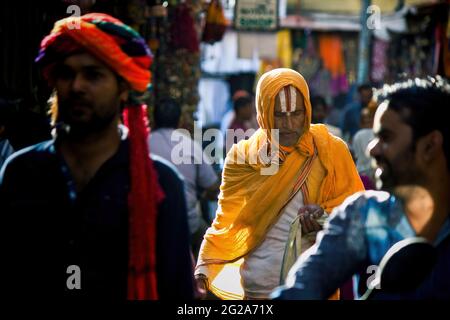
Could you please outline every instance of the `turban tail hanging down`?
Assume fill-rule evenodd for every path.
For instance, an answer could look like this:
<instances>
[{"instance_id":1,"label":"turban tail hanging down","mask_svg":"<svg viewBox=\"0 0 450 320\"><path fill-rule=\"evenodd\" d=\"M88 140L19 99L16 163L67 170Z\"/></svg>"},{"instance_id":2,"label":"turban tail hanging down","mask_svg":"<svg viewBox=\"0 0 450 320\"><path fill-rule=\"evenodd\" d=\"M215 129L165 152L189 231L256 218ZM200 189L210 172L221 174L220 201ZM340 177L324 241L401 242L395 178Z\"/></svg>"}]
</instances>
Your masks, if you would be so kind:
<instances>
[{"instance_id":1,"label":"turban tail hanging down","mask_svg":"<svg viewBox=\"0 0 450 320\"><path fill-rule=\"evenodd\" d=\"M107 66L127 82L133 91L142 92L146 91L151 82L151 73L149 69L152 62L152 54L145 41L137 32L117 19L105 14L91 13L78 17L71 17L57 21L49 35L45 37L41 43L39 54L36 60L42 67L43 73L47 80L51 80L53 68L70 55L82 52L88 52ZM157 175L150 157L147 142L148 130L147 126L145 105L134 103L128 103L125 108L123 117L125 125L129 128L130 154L130 192L128 196L129 220L129 245L128 280L128 299L157 299L156 258L156 234L157 204L165 197L157 181Z\"/></svg>"}]
</instances>

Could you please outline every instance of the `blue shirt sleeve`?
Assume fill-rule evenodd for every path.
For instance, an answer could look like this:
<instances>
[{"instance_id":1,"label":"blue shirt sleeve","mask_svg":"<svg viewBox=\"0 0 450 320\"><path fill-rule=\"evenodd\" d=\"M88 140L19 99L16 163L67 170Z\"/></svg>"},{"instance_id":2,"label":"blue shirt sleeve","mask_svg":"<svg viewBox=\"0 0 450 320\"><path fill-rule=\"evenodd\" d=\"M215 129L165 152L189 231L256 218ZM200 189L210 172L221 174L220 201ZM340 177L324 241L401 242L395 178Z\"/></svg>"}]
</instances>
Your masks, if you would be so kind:
<instances>
[{"instance_id":1,"label":"blue shirt sleeve","mask_svg":"<svg viewBox=\"0 0 450 320\"><path fill-rule=\"evenodd\" d=\"M354 274L360 271L366 265L368 250L365 238L364 224L359 213L360 201L346 201L342 206L335 209L319 234L316 244L304 253L297 261L289 272L285 285L278 288L272 293L272 298L279 300L327 299ZM352 196L347 200L353 200Z\"/></svg>"}]
</instances>

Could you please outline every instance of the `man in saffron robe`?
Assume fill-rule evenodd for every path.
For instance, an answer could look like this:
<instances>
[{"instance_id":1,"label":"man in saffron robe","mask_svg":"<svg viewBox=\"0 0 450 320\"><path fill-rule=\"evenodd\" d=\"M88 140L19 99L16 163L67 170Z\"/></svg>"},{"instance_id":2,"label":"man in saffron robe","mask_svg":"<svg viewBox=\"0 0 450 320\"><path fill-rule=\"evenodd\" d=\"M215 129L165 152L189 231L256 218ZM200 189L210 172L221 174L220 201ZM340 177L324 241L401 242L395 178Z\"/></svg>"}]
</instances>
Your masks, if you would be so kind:
<instances>
[{"instance_id":1,"label":"man in saffron robe","mask_svg":"<svg viewBox=\"0 0 450 320\"><path fill-rule=\"evenodd\" d=\"M311 106L308 87L305 80L299 73L289 69L282 68L267 72L259 80L256 92L257 119L260 128L250 139L241 141L231 148L226 158L216 217L204 237L195 273L198 284L223 299L267 299L274 288L284 281L284 277L297 256L315 242L315 235L321 228L324 218L350 195L364 189L346 144L340 139L330 134L324 125L311 124Z\"/></svg>"}]
</instances>

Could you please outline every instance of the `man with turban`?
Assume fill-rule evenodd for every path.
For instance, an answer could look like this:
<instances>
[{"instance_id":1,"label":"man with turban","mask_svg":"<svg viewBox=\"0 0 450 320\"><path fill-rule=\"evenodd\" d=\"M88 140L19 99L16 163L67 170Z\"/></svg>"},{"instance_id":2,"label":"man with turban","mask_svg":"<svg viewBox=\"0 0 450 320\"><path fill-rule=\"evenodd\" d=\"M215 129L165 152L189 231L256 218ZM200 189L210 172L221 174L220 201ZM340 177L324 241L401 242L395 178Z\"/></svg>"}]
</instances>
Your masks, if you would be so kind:
<instances>
[{"instance_id":1,"label":"man with turban","mask_svg":"<svg viewBox=\"0 0 450 320\"><path fill-rule=\"evenodd\" d=\"M150 83L151 52L139 34L117 19L104 14L92 13L77 18L71 17L56 22L52 31L42 42L37 62L42 66L44 75L56 90L51 112L54 126L54 139L17 152L8 159L0 174L0 201L4 218L2 234L7 235L8 245L6 249L7 275L12 290L24 296L36 298L61 296L118 299L191 299L193 295L192 261L190 256L186 209L182 182L176 172L159 160L151 160L148 148L145 106L136 102L131 91L144 92Z\"/></svg>"},{"instance_id":2,"label":"man with turban","mask_svg":"<svg viewBox=\"0 0 450 320\"><path fill-rule=\"evenodd\" d=\"M311 107L308 87L303 77L293 70L281 68L265 73L258 82L256 93L257 119L260 127L250 139L241 141L231 148L226 158L216 217L204 237L195 272L197 283L223 299L267 299L274 288L284 281L284 277L297 256L314 243L316 231L320 230L325 216L352 194L364 189L346 144L340 139L330 134L324 125L311 124Z\"/></svg>"}]
</instances>

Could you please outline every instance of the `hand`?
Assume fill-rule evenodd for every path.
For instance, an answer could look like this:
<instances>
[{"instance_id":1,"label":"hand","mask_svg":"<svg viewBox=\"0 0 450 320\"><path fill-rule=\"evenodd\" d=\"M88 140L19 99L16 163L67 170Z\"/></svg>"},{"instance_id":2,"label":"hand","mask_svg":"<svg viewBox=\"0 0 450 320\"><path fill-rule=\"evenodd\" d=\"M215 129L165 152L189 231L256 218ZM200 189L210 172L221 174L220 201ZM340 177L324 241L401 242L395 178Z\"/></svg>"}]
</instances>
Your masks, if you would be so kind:
<instances>
[{"instance_id":1,"label":"hand","mask_svg":"<svg viewBox=\"0 0 450 320\"><path fill-rule=\"evenodd\" d=\"M197 289L198 296L197 298L201 300L202 300L206 299L207 295L207 288L205 279L202 279L201 277L197 277L195 278Z\"/></svg>"},{"instance_id":2,"label":"hand","mask_svg":"<svg viewBox=\"0 0 450 320\"><path fill-rule=\"evenodd\" d=\"M324 210L320 206L313 204L315 205L305 205L299 209L298 214L300 217L300 221L302 228L302 232L305 234L312 232L316 232L322 230L322 226L315 220L319 218L324 214Z\"/></svg>"}]
</instances>

